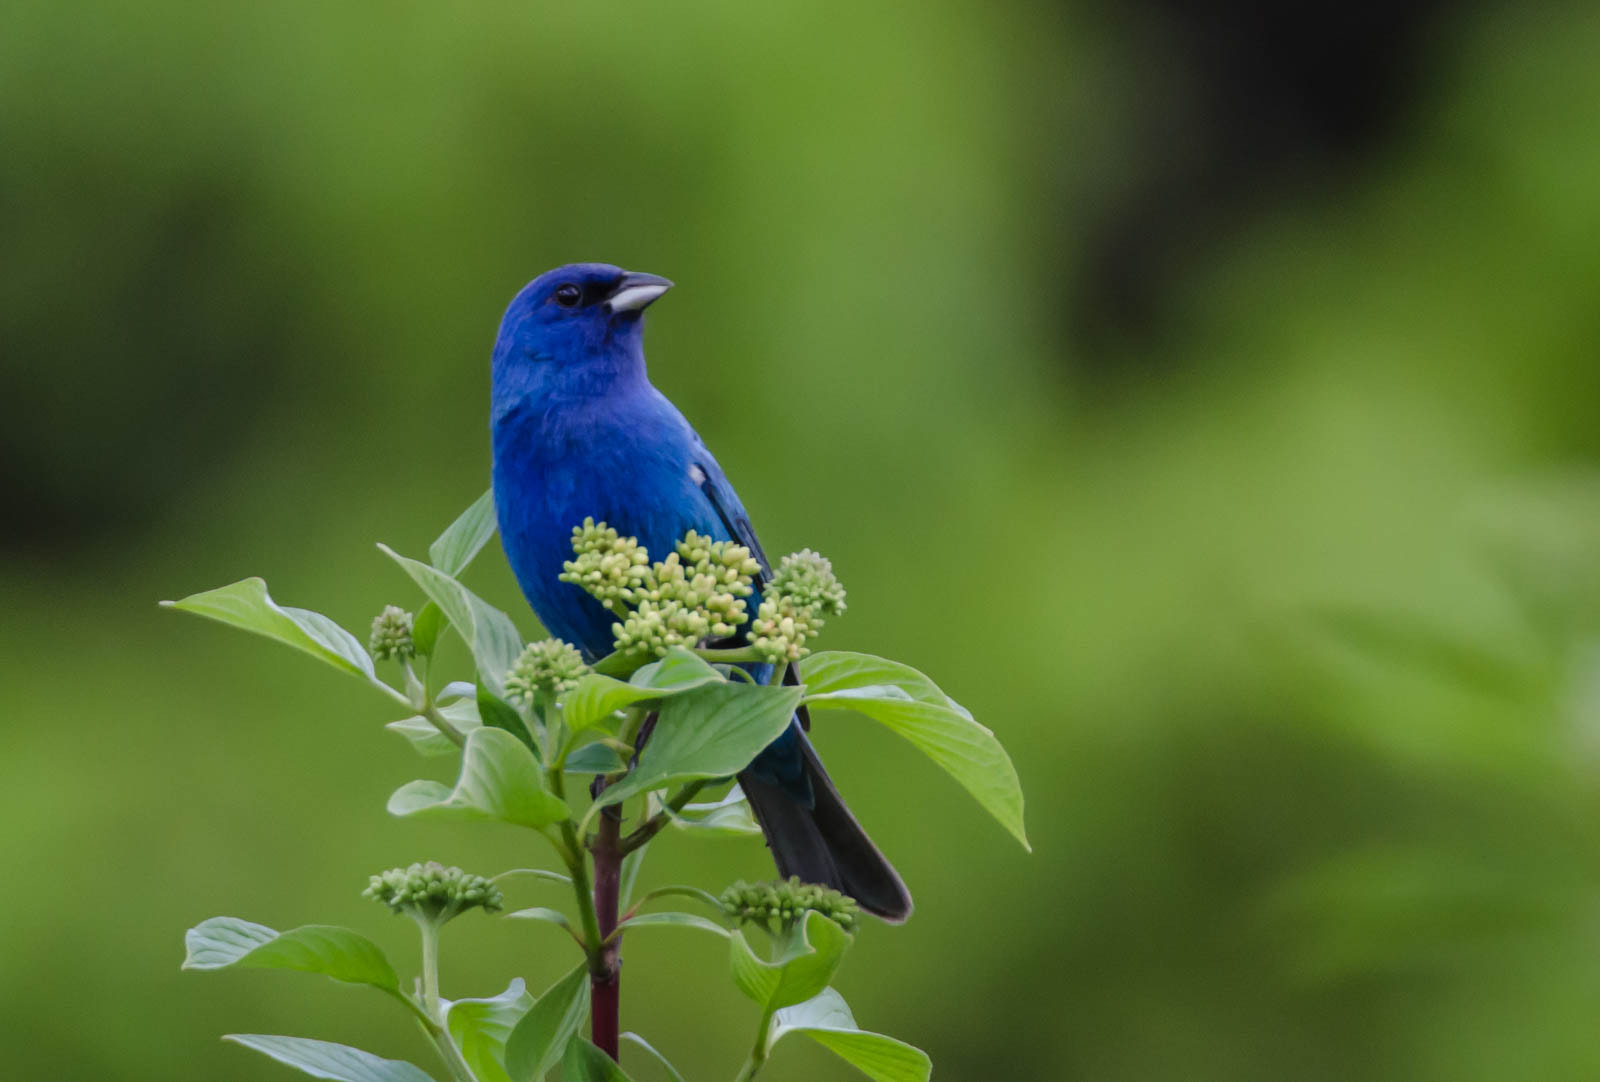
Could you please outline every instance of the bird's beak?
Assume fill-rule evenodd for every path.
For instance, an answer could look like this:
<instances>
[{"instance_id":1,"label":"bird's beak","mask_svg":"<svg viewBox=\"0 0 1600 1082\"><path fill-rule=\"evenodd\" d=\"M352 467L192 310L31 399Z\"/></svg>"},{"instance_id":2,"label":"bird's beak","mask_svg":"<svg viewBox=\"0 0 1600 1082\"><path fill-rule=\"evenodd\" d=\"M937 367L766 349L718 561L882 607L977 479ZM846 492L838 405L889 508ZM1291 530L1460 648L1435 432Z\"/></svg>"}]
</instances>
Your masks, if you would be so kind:
<instances>
[{"instance_id":1,"label":"bird's beak","mask_svg":"<svg viewBox=\"0 0 1600 1082\"><path fill-rule=\"evenodd\" d=\"M629 272L619 281L605 302L613 313L641 311L675 285L671 280L653 274Z\"/></svg>"}]
</instances>

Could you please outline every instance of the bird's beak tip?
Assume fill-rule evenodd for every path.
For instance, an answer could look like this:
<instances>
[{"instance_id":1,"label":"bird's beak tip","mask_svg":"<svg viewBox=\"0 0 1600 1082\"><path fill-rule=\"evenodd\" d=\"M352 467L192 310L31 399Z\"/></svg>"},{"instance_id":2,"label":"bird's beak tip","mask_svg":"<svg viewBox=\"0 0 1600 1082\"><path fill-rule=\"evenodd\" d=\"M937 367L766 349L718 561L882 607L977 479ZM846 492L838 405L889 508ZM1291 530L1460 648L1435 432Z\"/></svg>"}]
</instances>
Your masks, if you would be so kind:
<instances>
[{"instance_id":1,"label":"bird's beak tip","mask_svg":"<svg viewBox=\"0 0 1600 1082\"><path fill-rule=\"evenodd\" d=\"M675 285L672 281L658 275L630 272L623 277L612 292L606 303L614 313L640 311L656 300Z\"/></svg>"}]
</instances>

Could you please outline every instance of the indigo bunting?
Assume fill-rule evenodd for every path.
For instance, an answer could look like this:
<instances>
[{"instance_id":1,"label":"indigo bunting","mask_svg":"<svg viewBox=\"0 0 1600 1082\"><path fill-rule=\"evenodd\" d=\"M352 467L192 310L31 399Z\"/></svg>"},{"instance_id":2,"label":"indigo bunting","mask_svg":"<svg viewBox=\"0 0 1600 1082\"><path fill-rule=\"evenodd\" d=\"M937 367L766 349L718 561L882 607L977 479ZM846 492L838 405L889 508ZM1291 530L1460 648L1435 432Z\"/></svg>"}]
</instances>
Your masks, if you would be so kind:
<instances>
[{"instance_id":1,"label":"indigo bunting","mask_svg":"<svg viewBox=\"0 0 1600 1082\"><path fill-rule=\"evenodd\" d=\"M571 558L572 529L590 516L637 540L653 554L666 554L688 530L746 546L770 576L771 570L742 503L718 463L681 413L648 380L642 343L644 309L673 286L666 279L593 262L561 267L541 275L516 294L502 320L492 358L493 485L501 541L523 593L549 632L577 646L590 661L612 651L615 616L578 586L558 581L565 561ZM848 810L797 718L738 778L782 875L831 886L856 899L862 909L894 922L909 916L912 901L899 875Z\"/></svg>"}]
</instances>

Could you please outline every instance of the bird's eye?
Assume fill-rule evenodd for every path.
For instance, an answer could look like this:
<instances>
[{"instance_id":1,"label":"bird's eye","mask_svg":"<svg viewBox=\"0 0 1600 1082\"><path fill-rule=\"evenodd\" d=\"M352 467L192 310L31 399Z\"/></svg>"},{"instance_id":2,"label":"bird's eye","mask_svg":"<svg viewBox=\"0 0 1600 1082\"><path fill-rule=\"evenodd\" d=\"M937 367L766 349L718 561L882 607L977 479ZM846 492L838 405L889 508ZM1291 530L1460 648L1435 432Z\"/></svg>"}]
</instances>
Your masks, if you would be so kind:
<instances>
[{"instance_id":1,"label":"bird's eye","mask_svg":"<svg viewBox=\"0 0 1600 1082\"><path fill-rule=\"evenodd\" d=\"M573 307L578 305L582 297L582 290L576 284L566 283L557 288L554 295L558 303L565 307Z\"/></svg>"}]
</instances>

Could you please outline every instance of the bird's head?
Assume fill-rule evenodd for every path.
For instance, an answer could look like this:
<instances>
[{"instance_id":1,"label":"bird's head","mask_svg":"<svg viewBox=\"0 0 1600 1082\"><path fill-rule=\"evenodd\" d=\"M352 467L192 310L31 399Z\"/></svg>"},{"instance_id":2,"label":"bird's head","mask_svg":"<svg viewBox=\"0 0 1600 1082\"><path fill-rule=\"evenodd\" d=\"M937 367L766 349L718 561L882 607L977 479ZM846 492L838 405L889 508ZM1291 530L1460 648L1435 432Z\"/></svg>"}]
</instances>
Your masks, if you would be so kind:
<instances>
[{"instance_id":1,"label":"bird's head","mask_svg":"<svg viewBox=\"0 0 1600 1082\"><path fill-rule=\"evenodd\" d=\"M590 382L635 366L642 372L642 311L674 285L667 279L599 263L580 263L563 266L539 275L516 295L503 317L494 353L494 374L497 387L505 383Z\"/></svg>"}]
</instances>

